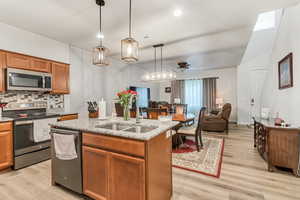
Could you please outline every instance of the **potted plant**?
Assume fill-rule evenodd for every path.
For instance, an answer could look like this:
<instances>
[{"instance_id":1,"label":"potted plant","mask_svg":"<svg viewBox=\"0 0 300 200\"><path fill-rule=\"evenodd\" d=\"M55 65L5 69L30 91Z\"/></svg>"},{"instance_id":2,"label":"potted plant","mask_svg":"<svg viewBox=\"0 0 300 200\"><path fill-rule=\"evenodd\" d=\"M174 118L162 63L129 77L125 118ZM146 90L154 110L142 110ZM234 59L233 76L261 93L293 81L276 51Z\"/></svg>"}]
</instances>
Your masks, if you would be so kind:
<instances>
[{"instance_id":1,"label":"potted plant","mask_svg":"<svg viewBox=\"0 0 300 200\"><path fill-rule=\"evenodd\" d=\"M118 102L120 103L123 108L123 115L125 121L129 120L130 116L130 108L131 108L134 101L135 101L135 97L137 96L137 92L130 90L124 90L126 91L122 91L118 93L117 94L118 98Z\"/></svg>"}]
</instances>

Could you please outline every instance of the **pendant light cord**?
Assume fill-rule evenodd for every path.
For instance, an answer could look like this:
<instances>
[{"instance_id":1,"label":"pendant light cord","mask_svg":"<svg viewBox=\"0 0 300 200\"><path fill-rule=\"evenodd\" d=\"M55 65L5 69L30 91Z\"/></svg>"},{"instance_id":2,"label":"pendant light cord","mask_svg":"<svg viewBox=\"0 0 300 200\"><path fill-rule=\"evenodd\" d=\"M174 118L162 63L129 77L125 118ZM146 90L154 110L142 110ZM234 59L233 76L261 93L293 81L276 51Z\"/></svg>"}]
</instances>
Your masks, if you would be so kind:
<instances>
[{"instance_id":1,"label":"pendant light cord","mask_svg":"<svg viewBox=\"0 0 300 200\"><path fill-rule=\"evenodd\" d=\"M130 1L129 8L129 38L131 38L131 32L132 26L131 22L132 18L132 10L131 12L132 8L132 2L133 1L129 0Z\"/></svg>"},{"instance_id":2,"label":"pendant light cord","mask_svg":"<svg viewBox=\"0 0 300 200\"><path fill-rule=\"evenodd\" d=\"M162 57L163 55L162 50L163 52L162 48L163 50L163 46L161 46L161 73L163 70L162 71L163 65L163 61Z\"/></svg>"},{"instance_id":3,"label":"pendant light cord","mask_svg":"<svg viewBox=\"0 0 300 200\"><path fill-rule=\"evenodd\" d=\"M102 14L101 9L102 11L101 7L103 6L99 5L99 13L100 21L99 26L100 24L100 46L102 46L102 36L103 38L102 29Z\"/></svg>"},{"instance_id":4,"label":"pendant light cord","mask_svg":"<svg viewBox=\"0 0 300 200\"><path fill-rule=\"evenodd\" d=\"M155 58L155 73L157 70L157 61L156 56L157 58L156 53L156 46L155 48L155 52L154 50Z\"/></svg>"}]
</instances>

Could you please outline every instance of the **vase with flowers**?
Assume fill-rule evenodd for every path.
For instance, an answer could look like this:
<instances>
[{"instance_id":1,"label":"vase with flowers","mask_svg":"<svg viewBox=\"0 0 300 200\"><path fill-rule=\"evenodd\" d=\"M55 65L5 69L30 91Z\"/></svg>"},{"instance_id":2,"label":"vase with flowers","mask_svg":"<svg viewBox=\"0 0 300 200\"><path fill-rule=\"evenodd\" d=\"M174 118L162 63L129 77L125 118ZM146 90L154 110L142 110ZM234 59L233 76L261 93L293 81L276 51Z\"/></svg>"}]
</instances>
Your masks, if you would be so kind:
<instances>
[{"instance_id":1,"label":"vase with flowers","mask_svg":"<svg viewBox=\"0 0 300 200\"><path fill-rule=\"evenodd\" d=\"M118 93L117 94L118 98L118 102L120 103L123 108L123 117L125 121L126 121L130 119L130 110L134 102L137 95L138 94L134 91L130 90L124 90L126 91L122 91Z\"/></svg>"}]
</instances>

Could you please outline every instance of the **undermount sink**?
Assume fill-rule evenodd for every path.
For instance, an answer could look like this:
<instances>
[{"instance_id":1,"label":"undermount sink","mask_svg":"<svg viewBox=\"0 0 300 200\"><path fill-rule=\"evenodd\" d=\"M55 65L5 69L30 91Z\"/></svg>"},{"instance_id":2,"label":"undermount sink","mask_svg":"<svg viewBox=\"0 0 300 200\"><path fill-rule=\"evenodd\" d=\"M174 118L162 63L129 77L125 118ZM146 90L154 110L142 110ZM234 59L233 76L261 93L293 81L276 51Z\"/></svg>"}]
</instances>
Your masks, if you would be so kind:
<instances>
[{"instance_id":1,"label":"undermount sink","mask_svg":"<svg viewBox=\"0 0 300 200\"><path fill-rule=\"evenodd\" d=\"M146 133L156 129L157 128L159 127L155 126L147 126L135 124L116 123L115 123L107 123L109 124L99 125L94 126L97 128L109 129L110 130L123 131L135 133Z\"/></svg>"}]
</instances>

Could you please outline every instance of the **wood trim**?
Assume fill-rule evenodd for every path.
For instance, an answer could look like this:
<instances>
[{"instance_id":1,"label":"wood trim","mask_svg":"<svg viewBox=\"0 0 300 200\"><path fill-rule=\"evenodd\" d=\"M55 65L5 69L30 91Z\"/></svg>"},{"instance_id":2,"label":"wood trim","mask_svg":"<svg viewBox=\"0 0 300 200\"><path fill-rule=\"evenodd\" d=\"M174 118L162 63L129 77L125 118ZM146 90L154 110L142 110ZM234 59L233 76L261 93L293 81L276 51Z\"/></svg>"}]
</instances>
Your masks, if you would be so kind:
<instances>
[{"instance_id":1,"label":"wood trim","mask_svg":"<svg viewBox=\"0 0 300 200\"><path fill-rule=\"evenodd\" d=\"M83 133L83 144L89 146L101 148L115 152L119 152L131 155L140 157L144 157L145 155L145 145L143 141L137 141L129 139L120 138L108 136L101 135L99 134L87 133Z\"/></svg>"},{"instance_id":2,"label":"wood trim","mask_svg":"<svg viewBox=\"0 0 300 200\"><path fill-rule=\"evenodd\" d=\"M59 119L58 117L58 121L64 121L78 119L78 114L72 114L71 115L67 115L61 116Z\"/></svg>"}]
</instances>

